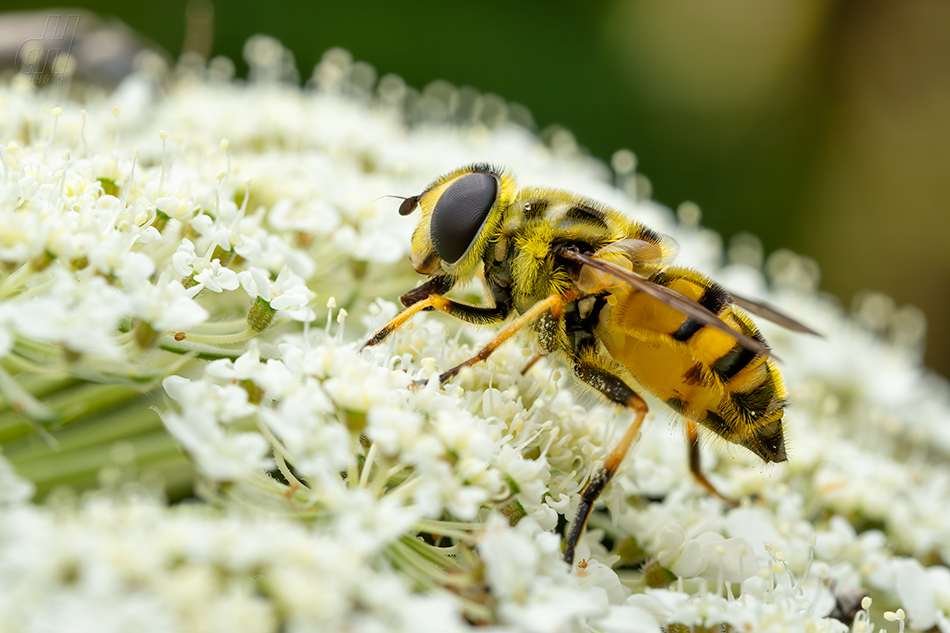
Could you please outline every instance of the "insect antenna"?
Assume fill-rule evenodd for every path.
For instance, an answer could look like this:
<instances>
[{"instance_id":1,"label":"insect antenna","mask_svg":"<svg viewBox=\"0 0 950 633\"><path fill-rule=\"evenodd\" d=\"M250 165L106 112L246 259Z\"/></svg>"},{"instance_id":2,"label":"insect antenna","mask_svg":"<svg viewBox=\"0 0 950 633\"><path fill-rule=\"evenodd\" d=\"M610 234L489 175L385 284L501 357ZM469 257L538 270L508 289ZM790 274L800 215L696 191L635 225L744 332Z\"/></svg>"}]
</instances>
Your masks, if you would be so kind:
<instances>
[{"instance_id":1,"label":"insect antenna","mask_svg":"<svg viewBox=\"0 0 950 633\"><path fill-rule=\"evenodd\" d=\"M407 197L391 194L386 194L375 198L372 202L374 203L379 200L385 198L394 198L403 200L398 211L400 215L405 216L411 214L415 209L417 207L420 196Z\"/></svg>"}]
</instances>

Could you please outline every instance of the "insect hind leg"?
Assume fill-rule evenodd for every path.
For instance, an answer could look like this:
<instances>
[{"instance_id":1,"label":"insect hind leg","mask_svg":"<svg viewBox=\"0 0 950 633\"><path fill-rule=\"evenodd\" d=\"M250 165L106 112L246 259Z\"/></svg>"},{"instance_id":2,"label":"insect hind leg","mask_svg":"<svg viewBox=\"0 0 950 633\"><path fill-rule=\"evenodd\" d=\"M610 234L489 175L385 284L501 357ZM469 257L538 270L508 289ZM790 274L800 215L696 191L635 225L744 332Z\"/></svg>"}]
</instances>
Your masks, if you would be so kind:
<instances>
[{"instance_id":1,"label":"insect hind leg","mask_svg":"<svg viewBox=\"0 0 950 633\"><path fill-rule=\"evenodd\" d=\"M575 363L574 371L578 378L601 393L615 403L633 410L635 414L634 419L615 448L611 452L581 493L581 500L576 517L571 525L565 544L564 560L572 566L576 546L579 541L593 508L595 502L616 471L638 434L648 409L645 401L621 379L608 371L594 364L586 362Z\"/></svg>"},{"instance_id":2,"label":"insect hind leg","mask_svg":"<svg viewBox=\"0 0 950 633\"><path fill-rule=\"evenodd\" d=\"M711 483L702 471L698 427L693 421L686 419L686 436L688 448L688 456L689 468L696 482L710 494L718 499L728 507L736 507L739 505L737 501L726 496L719 492L717 488Z\"/></svg>"}]
</instances>

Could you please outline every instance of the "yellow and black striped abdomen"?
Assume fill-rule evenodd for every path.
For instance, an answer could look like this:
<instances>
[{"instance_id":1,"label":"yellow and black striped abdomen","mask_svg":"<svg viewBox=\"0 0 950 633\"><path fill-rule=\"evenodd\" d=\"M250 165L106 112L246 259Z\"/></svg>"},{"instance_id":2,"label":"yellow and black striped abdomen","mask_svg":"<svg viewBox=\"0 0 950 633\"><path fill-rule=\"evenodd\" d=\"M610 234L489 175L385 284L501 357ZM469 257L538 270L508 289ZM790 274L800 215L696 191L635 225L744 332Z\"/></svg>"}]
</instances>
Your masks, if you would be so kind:
<instances>
[{"instance_id":1,"label":"yellow and black striped abdomen","mask_svg":"<svg viewBox=\"0 0 950 633\"><path fill-rule=\"evenodd\" d=\"M597 335L613 358L634 376L641 385L676 411L729 441L746 447L766 461L779 462L786 460L782 424L787 393L780 373L773 360L749 350L725 333L703 325L651 297L625 285L613 293L601 315ZM734 304L726 291L709 279L689 269L672 268L653 274L650 281L677 291L706 307L733 329L764 343L762 336L750 318Z\"/></svg>"}]
</instances>

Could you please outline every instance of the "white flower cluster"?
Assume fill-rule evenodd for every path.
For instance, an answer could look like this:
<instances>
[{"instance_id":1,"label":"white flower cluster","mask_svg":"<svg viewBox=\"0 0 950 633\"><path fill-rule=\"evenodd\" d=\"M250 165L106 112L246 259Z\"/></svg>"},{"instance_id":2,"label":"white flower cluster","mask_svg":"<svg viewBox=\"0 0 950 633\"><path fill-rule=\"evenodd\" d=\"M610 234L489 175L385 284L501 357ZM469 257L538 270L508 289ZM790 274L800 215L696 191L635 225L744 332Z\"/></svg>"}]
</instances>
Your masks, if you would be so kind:
<instances>
[{"instance_id":1,"label":"white flower cluster","mask_svg":"<svg viewBox=\"0 0 950 633\"><path fill-rule=\"evenodd\" d=\"M68 378L116 388L164 389L161 419L201 474L196 486L206 504L167 507L136 484L42 505L30 503L33 488L0 456L0 629L39 631L78 625L110 630L452 631L480 627L509 631L868 630L885 620L950 633L950 390L918 365L920 325L914 314L871 296L851 320L817 292L811 264L785 252L768 259L769 291L755 240L739 238L724 263L719 237L697 226L695 208L673 214L646 199L628 151L615 156L615 173L579 152L567 132L554 132L547 144L506 119L504 101L438 84L420 94L335 50L329 52L304 90L286 83L288 54L273 40L257 38L248 43L251 85L231 81L227 61L133 75L115 93L55 107L52 95L17 79L0 87L0 440L15 469L19 454L11 441L28 422L55 446L56 424L76 417L49 395ZM744 502L731 510L705 494L690 478L684 445L655 401L642 436L605 491L570 569L561 561L560 532L573 517L583 485L630 419L575 389L545 360L521 375L533 352L513 340L442 387L437 373L468 358L492 333L463 330L443 318L420 315L380 345L361 352L356 342L397 313L391 300L419 281L406 262L412 218L402 219L382 196L413 194L450 168L481 159L510 165L522 181L563 186L615 204L680 242L683 259L743 294L766 297L827 334L820 340L763 326L785 371L792 403L786 419L790 462L767 469L735 446L704 452L705 467L720 490Z\"/></svg>"},{"instance_id":2,"label":"white flower cluster","mask_svg":"<svg viewBox=\"0 0 950 633\"><path fill-rule=\"evenodd\" d=\"M225 515L197 505L166 508L146 494L132 491L122 495L122 502L107 496L90 497L79 508L65 502L49 513L23 507L5 511L0 526L0 620L6 630L28 631L73 630L126 631L275 631L280 629L334 631L462 631L464 627L459 609L447 593L418 593L395 570L376 564L372 556L343 535L319 534L300 523L267 516Z\"/></svg>"}]
</instances>

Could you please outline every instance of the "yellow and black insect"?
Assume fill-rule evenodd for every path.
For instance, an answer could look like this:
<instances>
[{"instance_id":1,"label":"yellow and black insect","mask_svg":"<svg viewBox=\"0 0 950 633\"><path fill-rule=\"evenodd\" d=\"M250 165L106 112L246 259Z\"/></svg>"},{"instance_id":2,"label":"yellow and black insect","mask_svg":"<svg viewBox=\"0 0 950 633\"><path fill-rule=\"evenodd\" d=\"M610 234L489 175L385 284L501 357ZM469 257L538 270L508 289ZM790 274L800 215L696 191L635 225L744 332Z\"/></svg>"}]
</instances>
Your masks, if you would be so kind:
<instances>
[{"instance_id":1,"label":"yellow and black insect","mask_svg":"<svg viewBox=\"0 0 950 633\"><path fill-rule=\"evenodd\" d=\"M583 490L578 515L568 532L564 560L572 564L576 546L595 502L638 434L648 406L628 382L630 378L685 418L691 471L702 486L728 504L701 472L697 423L730 442L744 446L769 463L786 461L783 427L786 392L781 375L759 330L741 307L801 332L809 329L760 303L737 298L708 278L686 268L667 266L676 251L672 241L607 205L557 188L518 188L510 172L485 164L475 164L450 172L401 204L399 214L408 215L418 206L422 214L412 239L411 260L416 270L430 279L401 297L406 309L373 335L365 345L377 345L418 311L435 309L472 324L506 324L477 355L440 375L444 382L465 367L487 358L496 348L521 329L533 332L540 354L561 356L579 380L617 404L633 410L635 417L627 431ZM449 299L443 295L457 285L472 279L481 271L491 306L476 306Z\"/></svg>"}]
</instances>

